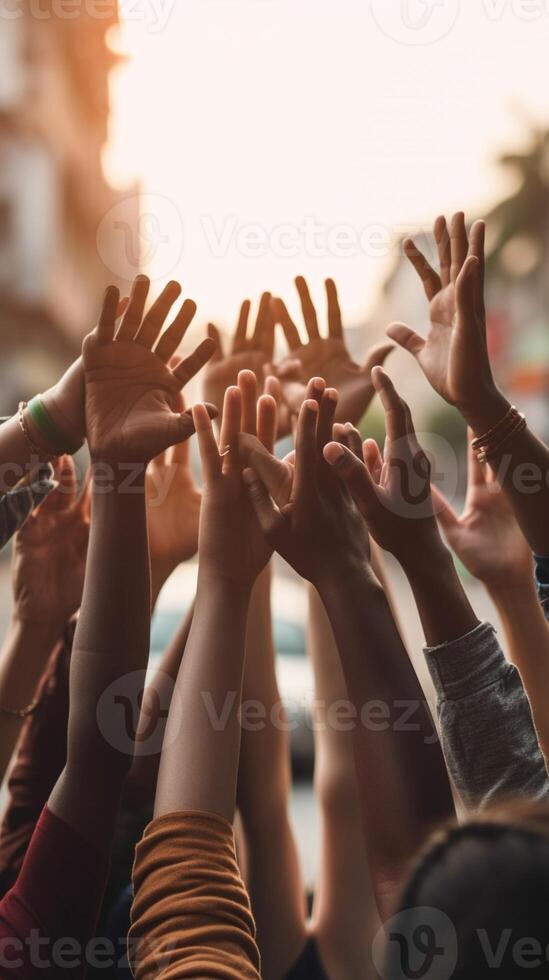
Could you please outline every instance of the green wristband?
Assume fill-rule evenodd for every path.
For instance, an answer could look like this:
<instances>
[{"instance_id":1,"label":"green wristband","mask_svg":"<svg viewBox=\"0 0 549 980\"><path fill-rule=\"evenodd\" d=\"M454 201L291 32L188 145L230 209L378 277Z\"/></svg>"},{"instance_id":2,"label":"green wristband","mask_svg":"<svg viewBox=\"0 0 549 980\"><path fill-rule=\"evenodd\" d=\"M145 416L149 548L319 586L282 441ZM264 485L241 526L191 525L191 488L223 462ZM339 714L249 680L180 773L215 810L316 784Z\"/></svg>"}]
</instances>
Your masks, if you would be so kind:
<instances>
[{"instance_id":1,"label":"green wristband","mask_svg":"<svg viewBox=\"0 0 549 980\"><path fill-rule=\"evenodd\" d=\"M81 449L81 444L77 446L71 445L67 445L66 437L60 430L48 412L39 395L35 397L27 404L29 415L34 425L44 439L51 447L52 454L61 455L66 454L73 455Z\"/></svg>"}]
</instances>

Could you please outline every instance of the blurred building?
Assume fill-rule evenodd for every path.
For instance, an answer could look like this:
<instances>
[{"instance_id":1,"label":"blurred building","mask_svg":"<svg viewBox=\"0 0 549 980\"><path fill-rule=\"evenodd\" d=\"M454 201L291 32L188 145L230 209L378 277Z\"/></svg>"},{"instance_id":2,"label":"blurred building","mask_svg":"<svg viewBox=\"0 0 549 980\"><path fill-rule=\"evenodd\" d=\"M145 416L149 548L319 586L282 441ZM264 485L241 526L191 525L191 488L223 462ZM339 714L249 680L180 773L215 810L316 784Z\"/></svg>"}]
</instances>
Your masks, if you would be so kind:
<instances>
[{"instance_id":1,"label":"blurred building","mask_svg":"<svg viewBox=\"0 0 549 980\"><path fill-rule=\"evenodd\" d=\"M534 132L529 146L524 152L502 156L500 164L513 170L516 180L514 192L485 216L487 223L487 298L489 347L498 380L505 390L527 414L533 426L545 439L549 440L549 133ZM373 320L380 325L403 319L421 332L427 322L427 309L424 295L416 275L402 255L394 263L385 282ZM405 396L411 400L424 422L434 415L451 426L449 413L430 391L420 371L410 370L410 362L403 353L394 358L395 374ZM431 262L437 266L436 250L431 236L419 235L415 240Z\"/></svg>"},{"instance_id":2,"label":"blurred building","mask_svg":"<svg viewBox=\"0 0 549 980\"><path fill-rule=\"evenodd\" d=\"M123 198L106 183L101 164L101 153L107 139L109 118L109 74L117 59L107 44L108 31L117 24L117 4L87 5L66 5L69 16L60 16L64 6L47 0L0 0L0 326L2 395L0 413L12 411L20 398L45 386L58 376L60 367L72 359L86 330L90 329L105 285L115 279L103 244L100 257L97 246L97 229L108 212ZM137 213L123 216L130 227L137 227ZM125 193L124 198L135 208L136 196Z\"/></svg>"}]
</instances>

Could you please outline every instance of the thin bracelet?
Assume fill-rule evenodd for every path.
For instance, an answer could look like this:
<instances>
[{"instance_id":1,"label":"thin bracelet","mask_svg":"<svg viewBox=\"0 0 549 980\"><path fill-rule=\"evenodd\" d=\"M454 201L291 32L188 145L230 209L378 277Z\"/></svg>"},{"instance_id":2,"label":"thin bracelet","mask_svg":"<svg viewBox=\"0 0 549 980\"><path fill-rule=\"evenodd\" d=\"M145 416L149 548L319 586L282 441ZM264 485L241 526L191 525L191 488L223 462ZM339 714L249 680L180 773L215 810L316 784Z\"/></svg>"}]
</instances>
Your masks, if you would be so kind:
<instances>
[{"instance_id":1,"label":"thin bracelet","mask_svg":"<svg viewBox=\"0 0 549 980\"><path fill-rule=\"evenodd\" d=\"M480 449L484 446L487 446L494 437L500 434L500 430L504 430L508 426L513 423L514 420L519 414L515 406L511 406L503 417L491 428L487 432L472 440L472 447L475 451Z\"/></svg>"},{"instance_id":2,"label":"thin bracelet","mask_svg":"<svg viewBox=\"0 0 549 980\"><path fill-rule=\"evenodd\" d=\"M18 413L17 417L20 428L32 452L43 458L47 461L50 461L56 458L56 454L48 453L43 449L38 447L34 442L31 436L26 422L24 416L24 411L28 406L26 402L20 402L18 408Z\"/></svg>"},{"instance_id":3,"label":"thin bracelet","mask_svg":"<svg viewBox=\"0 0 549 980\"><path fill-rule=\"evenodd\" d=\"M512 426L498 443L494 446L489 446L477 452L477 458L480 463L484 463L488 462L493 458L499 455L504 446L513 438L524 430L528 424L526 418L521 412Z\"/></svg>"},{"instance_id":4,"label":"thin bracelet","mask_svg":"<svg viewBox=\"0 0 549 980\"><path fill-rule=\"evenodd\" d=\"M0 706L0 714L6 715L14 718L25 719L34 713L39 703L39 699L35 699L28 705L21 709L12 709Z\"/></svg>"},{"instance_id":5,"label":"thin bracelet","mask_svg":"<svg viewBox=\"0 0 549 980\"><path fill-rule=\"evenodd\" d=\"M73 455L81 448L82 442L78 445L67 445L66 438L50 415L45 406L40 395L38 395L31 400L28 405L29 414L35 427L49 444L53 447L57 455L62 455L65 453Z\"/></svg>"}]
</instances>

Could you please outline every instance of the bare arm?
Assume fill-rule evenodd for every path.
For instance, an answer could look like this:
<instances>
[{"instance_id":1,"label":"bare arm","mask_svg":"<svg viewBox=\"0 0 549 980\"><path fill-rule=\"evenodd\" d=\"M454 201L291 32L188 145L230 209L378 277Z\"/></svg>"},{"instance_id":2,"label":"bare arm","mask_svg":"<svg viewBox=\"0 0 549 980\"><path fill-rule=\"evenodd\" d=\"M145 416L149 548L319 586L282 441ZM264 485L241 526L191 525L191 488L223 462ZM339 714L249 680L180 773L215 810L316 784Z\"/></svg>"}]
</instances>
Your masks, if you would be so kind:
<instances>
[{"instance_id":1,"label":"bare arm","mask_svg":"<svg viewBox=\"0 0 549 980\"><path fill-rule=\"evenodd\" d=\"M253 469L248 475L254 505L267 534L288 562L315 585L325 605L337 643L355 717L354 742L363 811L363 826L380 910L385 911L419 842L425 839L433 823L452 812L452 800L441 751L433 735L433 726L420 686L399 635L385 597L370 568L367 530L362 518L345 493L341 493L319 451L330 436L337 402L337 395L312 382L308 390L316 397L304 400L297 432L295 472L262 452L258 446L250 446L248 456ZM396 722L401 716L399 701L411 702L416 711L414 732L402 732ZM266 488L279 508L277 512L267 495ZM374 723L369 716L374 701Z\"/></svg>"},{"instance_id":2,"label":"bare arm","mask_svg":"<svg viewBox=\"0 0 549 980\"><path fill-rule=\"evenodd\" d=\"M150 584L144 483L146 463L173 444L189 437L194 428L188 415L174 414L172 408L177 392L211 354L212 345L209 341L172 371L166 365L191 317L184 307L153 353L152 347L180 290L171 283L143 319L143 311L150 283L144 277L137 278L126 315L116 333L118 290L107 291L98 327L84 342L87 432L93 470L92 526L82 606L74 643L70 680L70 706L67 765L51 796L49 805L53 812L102 850L109 846L122 787L133 753L133 732L126 730L124 705L132 701L132 685L143 673L148 658L150 617Z\"/></svg>"},{"instance_id":3,"label":"bare arm","mask_svg":"<svg viewBox=\"0 0 549 980\"><path fill-rule=\"evenodd\" d=\"M243 486L235 445L242 421L250 418L250 371L240 375L240 389L229 388L226 394L220 445L232 447L230 453L222 459L208 418L202 406L195 408L194 417L199 440L205 485L199 547L199 578L195 612L187 646L178 676L167 726L159 774L155 810L156 817L178 810L197 810L221 816L232 822L234 816L241 731L239 717L243 678L246 631L251 590L257 575L269 560L269 551L253 521L253 517ZM264 395L259 404L274 416L276 405L270 397ZM251 374L254 412L256 381Z\"/></svg>"},{"instance_id":4,"label":"bare arm","mask_svg":"<svg viewBox=\"0 0 549 980\"><path fill-rule=\"evenodd\" d=\"M74 463L70 457L63 457L56 462L55 475L58 485L27 520L14 539L12 563L13 605L12 618L0 657L0 711L0 781L4 776L23 723L24 709L31 711L40 678L49 658L67 623L80 606L84 576L89 524L89 498L88 487L78 496Z\"/></svg>"}]
</instances>

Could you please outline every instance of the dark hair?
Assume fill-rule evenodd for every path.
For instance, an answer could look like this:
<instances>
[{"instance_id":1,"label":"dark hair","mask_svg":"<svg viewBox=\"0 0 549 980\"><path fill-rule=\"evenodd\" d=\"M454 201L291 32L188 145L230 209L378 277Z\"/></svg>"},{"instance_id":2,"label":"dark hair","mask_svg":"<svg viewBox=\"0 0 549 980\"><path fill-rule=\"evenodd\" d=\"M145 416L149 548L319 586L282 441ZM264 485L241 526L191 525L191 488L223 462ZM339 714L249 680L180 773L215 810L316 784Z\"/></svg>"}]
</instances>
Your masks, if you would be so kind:
<instances>
[{"instance_id":1,"label":"dark hair","mask_svg":"<svg viewBox=\"0 0 549 980\"><path fill-rule=\"evenodd\" d=\"M521 976L549 976L549 805L520 801L489 810L461 825L453 825L435 834L420 857L405 886L399 903L395 930L388 929L388 948L385 975L388 980L407 976L434 980L438 977L473 980L495 976L511 980ZM411 965L410 951L416 955L415 967ZM422 953L425 965L422 972Z\"/></svg>"}]
</instances>

